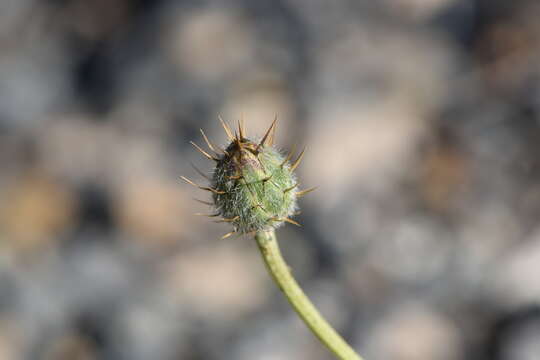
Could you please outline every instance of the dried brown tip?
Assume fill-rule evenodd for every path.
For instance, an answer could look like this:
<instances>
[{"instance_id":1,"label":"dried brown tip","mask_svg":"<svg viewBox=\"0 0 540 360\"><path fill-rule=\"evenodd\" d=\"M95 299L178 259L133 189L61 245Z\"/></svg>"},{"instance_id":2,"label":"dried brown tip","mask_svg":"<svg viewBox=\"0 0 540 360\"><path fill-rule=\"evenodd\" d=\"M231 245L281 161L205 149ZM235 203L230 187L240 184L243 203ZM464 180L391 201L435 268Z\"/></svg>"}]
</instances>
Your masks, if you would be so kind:
<instances>
[{"instance_id":1,"label":"dried brown tip","mask_svg":"<svg viewBox=\"0 0 540 360\"><path fill-rule=\"evenodd\" d=\"M234 139L231 129L229 127L222 118L221 115L218 115L218 119L219 119L230 141L233 141Z\"/></svg>"},{"instance_id":2,"label":"dried brown tip","mask_svg":"<svg viewBox=\"0 0 540 360\"><path fill-rule=\"evenodd\" d=\"M223 194L227 193L225 191L221 191L208 187L206 187L198 185L192 181L183 176L180 176L180 178L189 184L198 188L202 190L204 190L212 192L216 194Z\"/></svg>"},{"instance_id":3,"label":"dried brown tip","mask_svg":"<svg viewBox=\"0 0 540 360\"><path fill-rule=\"evenodd\" d=\"M268 146L271 145L269 141L268 142L268 137L275 127L277 120L277 115L274 120L263 137L260 142L257 146L256 151L259 151L260 147L264 145L264 146Z\"/></svg>"},{"instance_id":4,"label":"dried brown tip","mask_svg":"<svg viewBox=\"0 0 540 360\"><path fill-rule=\"evenodd\" d=\"M313 187L311 188L297 192L296 195L298 198L302 197L311 192L317 189L319 187Z\"/></svg>"},{"instance_id":5,"label":"dried brown tip","mask_svg":"<svg viewBox=\"0 0 540 360\"><path fill-rule=\"evenodd\" d=\"M200 147L192 141L189 142L200 152L206 157L211 160L213 160L217 162L219 159L211 155L205 151Z\"/></svg>"},{"instance_id":6,"label":"dried brown tip","mask_svg":"<svg viewBox=\"0 0 540 360\"><path fill-rule=\"evenodd\" d=\"M304 148L298 157L295 161L291 166L290 170L293 171L295 170L300 163L304 155L306 149L304 146Z\"/></svg>"},{"instance_id":7,"label":"dried brown tip","mask_svg":"<svg viewBox=\"0 0 540 360\"><path fill-rule=\"evenodd\" d=\"M272 146L274 144L275 134L277 126L273 126L272 131L269 137L268 142L269 146ZM274 121L275 122L277 122L277 114L275 114Z\"/></svg>"}]
</instances>

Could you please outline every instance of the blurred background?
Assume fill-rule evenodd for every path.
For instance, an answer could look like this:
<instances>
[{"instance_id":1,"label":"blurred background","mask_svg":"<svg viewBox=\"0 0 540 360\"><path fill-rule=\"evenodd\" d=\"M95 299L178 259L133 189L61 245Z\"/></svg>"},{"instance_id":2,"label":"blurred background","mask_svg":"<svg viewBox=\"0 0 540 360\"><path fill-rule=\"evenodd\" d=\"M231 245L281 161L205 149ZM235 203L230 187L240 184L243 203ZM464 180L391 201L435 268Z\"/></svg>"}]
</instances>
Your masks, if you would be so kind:
<instances>
[{"instance_id":1,"label":"blurred background","mask_svg":"<svg viewBox=\"0 0 540 360\"><path fill-rule=\"evenodd\" d=\"M278 114L277 143L285 152L295 144L309 147L298 173L302 188L319 186L318 190L301 200L300 228L288 225L278 231L284 255L307 293L348 341L368 360L540 360L540 11L537 0L342 0L338 1L278 0L184 1L162 0L0 0L0 359L194 359L322 360L331 358L295 315L266 273L253 241L247 237L218 240L230 228L192 214L211 211L192 198L208 199L208 195L179 181L179 174L204 183L190 162L209 174L212 165L187 143L203 143L197 130L202 127L214 143L225 145L226 137L216 118L219 113L232 124L244 115L249 133L258 138Z\"/></svg>"}]
</instances>

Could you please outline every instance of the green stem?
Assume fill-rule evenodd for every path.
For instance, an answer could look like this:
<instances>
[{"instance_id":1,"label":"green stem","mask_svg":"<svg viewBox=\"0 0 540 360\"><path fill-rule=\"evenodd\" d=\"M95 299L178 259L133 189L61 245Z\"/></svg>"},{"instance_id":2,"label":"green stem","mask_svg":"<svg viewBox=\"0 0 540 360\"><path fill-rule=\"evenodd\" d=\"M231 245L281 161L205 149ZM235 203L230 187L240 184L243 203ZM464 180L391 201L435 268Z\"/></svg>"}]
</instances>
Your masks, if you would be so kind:
<instances>
[{"instance_id":1,"label":"green stem","mask_svg":"<svg viewBox=\"0 0 540 360\"><path fill-rule=\"evenodd\" d=\"M267 268L273 278L297 313L311 330L328 349L335 354L337 358L344 360L363 360L326 321L307 297L294 278L291 273L281 254L275 234L274 230L267 231L260 231L255 234L255 238Z\"/></svg>"}]
</instances>

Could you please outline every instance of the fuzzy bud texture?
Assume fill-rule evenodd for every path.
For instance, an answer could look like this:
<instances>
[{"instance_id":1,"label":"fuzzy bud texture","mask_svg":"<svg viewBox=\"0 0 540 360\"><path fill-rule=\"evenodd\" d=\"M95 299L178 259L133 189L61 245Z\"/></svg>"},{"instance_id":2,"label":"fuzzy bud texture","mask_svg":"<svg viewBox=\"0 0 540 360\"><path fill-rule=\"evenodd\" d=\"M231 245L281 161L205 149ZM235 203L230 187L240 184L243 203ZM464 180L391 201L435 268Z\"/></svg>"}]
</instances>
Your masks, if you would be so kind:
<instances>
[{"instance_id":1,"label":"fuzzy bud texture","mask_svg":"<svg viewBox=\"0 0 540 360\"><path fill-rule=\"evenodd\" d=\"M197 188L212 192L213 202L198 201L215 207L217 213L209 215L210 217L221 216L220 222L230 223L234 229L223 237L227 237L235 233L242 234L273 229L287 222L300 226L297 222L289 218L295 214L297 199L314 190L314 188L299 191L294 172L302 160L305 149L299 154L294 162L289 162L294 151L292 151L285 157L273 147L276 119L259 142L255 142L245 137L242 121L238 125L238 131L233 135L231 128L220 118L223 127L230 141L229 145L225 149L221 149L212 145L201 128L201 133L208 147L215 155L204 150L195 143L191 142L193 146L207 158L214 161L216 165L213 171L210 187L198 185L192 181L182 176L183 180Z\"/></svg>"},{"instance_id":2,"label":"fuzzy bud texture","mask_svg":"<svg viewBox=\"0 0 540 360\"><path fill-rule=\"evenodd\" d=\"M213 195L214 204L220 215L225 219L229 219L237 232L245 233L278 227L296 211L296 181L290 164L276 149L262 141L258 144L248 139L236 137L226 149L224 155L217 161L212 180L212 187L217 190Z\"/></svg>"}]
</instances>

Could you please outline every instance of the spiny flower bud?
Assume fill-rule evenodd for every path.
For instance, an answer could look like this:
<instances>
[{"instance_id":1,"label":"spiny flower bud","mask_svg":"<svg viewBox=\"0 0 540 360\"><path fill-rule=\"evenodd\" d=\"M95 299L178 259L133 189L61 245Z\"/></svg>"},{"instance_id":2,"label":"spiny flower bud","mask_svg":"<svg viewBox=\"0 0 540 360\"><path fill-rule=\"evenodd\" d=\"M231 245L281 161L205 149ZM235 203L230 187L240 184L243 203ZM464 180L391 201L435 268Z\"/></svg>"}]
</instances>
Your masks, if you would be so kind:
<instances>
[{"instance_id":1,"label":"spiny flower bud","mask_svg":"<svg viewBox=\"0 0 540 360\"><path fill-rule=\"evenodd\" d=\"M214 156L192 143L203 155L216 162L210 187L200 186L183 177L185 181L202 189L212 192L213 205L217 213L209 216L221 216L222 220L217 221L231 223L234 229L223 237L227 237L235 233L243 234L276 228L285 222L300 225L289 217L294 215L297 208L297 198L306 194L314 189L298 191L294 171L303 157L303 150L293 164L289 163L292 155L292 151L285 157L273 147L276 119L259 142L255 142L245 137L245 133L242 122L238 123L238 131L234 135L226 123L220 118L221 122L230 141L226 149L218 151L210 142L202 130L201 132L208 146L216 155Z\"/></svg>"}]
</instances>

